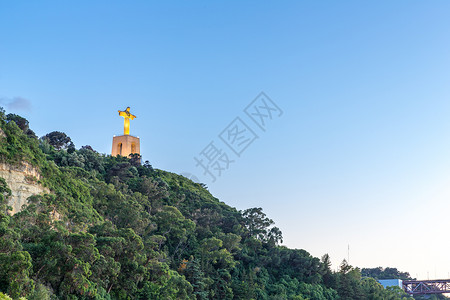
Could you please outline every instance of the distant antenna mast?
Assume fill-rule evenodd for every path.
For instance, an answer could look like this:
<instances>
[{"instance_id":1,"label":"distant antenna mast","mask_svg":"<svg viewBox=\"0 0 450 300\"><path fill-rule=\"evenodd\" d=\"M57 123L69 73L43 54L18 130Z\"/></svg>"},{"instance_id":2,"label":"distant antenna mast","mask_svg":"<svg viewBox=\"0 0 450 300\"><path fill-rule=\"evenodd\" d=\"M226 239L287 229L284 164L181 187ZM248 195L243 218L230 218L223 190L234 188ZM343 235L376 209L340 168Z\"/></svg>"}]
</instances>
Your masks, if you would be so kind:
<instances>
[{"instance_id":1,"label":"distant antenna mast","mask_svg":"<svg viewBox=\"0 0 450 300\"><path fill-rule=\"evenodd\" d=\"M349 243L348 245L348 258L347 261L349 265L350 263L349 256L350 250Z\"/></svg>"}]
</instances>

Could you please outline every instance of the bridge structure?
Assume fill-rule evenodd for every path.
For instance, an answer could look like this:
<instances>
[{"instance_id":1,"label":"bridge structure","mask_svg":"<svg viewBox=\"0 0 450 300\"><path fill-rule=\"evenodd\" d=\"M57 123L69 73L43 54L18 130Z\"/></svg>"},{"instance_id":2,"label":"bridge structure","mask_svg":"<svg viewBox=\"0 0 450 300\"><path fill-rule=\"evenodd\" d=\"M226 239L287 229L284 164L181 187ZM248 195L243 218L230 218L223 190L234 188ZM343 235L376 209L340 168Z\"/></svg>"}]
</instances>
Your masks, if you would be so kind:
<instances>
[{"instance_id":1,"label":"bridge structure","mask_svg":"<svg viewBox=\"0 0 450 300\"><path fill-rule=\"evenodd\" d=\"M402 281L403 288L405 292L411 295L416 295L437 294L450 293L450 279L444 279L440 280L410 280Z\"/></svg>"}]
</instances>

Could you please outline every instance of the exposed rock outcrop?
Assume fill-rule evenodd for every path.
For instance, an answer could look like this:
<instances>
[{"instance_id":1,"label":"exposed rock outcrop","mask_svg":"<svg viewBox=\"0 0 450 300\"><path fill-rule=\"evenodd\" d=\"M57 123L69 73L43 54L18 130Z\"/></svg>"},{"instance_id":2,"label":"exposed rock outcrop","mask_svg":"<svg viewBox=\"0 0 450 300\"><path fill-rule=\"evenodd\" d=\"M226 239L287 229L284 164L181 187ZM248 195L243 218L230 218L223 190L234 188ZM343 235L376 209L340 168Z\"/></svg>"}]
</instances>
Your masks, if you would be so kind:
<instances>
[{"instance_id":1,"label":"exposed rock outcrop","mask_svg":"<svg viewBox=\"0 0 450 300\"><path fill-rule=\"evenodd\" d=\"M14 209L9 213L14 214L21 210L22 205L27 204L27 200L29 196L50 192L49 190L38 183L41 177L37 169L26 162L19 166L16 166L4 163L0 163L0 177L4 178L11 190L12 194L9 200L9 205Z\"/></svg>"}]
</instances>

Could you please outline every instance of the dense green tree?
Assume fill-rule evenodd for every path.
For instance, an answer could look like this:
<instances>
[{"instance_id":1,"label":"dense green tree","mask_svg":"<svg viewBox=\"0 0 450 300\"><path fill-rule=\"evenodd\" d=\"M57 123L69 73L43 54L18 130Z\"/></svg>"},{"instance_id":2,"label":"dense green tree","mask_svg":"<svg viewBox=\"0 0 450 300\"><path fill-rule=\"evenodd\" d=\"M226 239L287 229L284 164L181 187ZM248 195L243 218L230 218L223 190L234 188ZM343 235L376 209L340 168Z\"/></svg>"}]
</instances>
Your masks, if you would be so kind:
<instances>
[{"instance_id":1,"label":"dense green tree","mask_svg":"<svg viewBox=\"0 0 450 300\"><path fill-rule=\"evenodd\" d=\"M263 214L262 208L249 208L251 209L244 210L242 214L244 221L245 227L248 229L249 235L262 241L270 243L274 245L282 241L282 234L279 228L275 227L271 227L274 223L274 221L268 218L264 212Z\"/></svg>"},{"instance_id":2,"label":"dense green tree","mask_svg":"<svg viewBox=\"0 0 450 300\"><path fill-rule=\"evenodd\" d=\"M412 279L409 273L405 272L401 272L397 269L395 268L391 268L387 267L387 268L378 267L376 268L363 268L361 271L362 276L365 277L370 277L381 280L384 279L393 279L410 280Z\"/></svg>"},{"instance_id":3,"label":"dense green tree","mask_svg":"<svg viewBox=\"0 0 450 300\"><path fill-rule=\"evenodd\" d=\"M207 283L205 281L205 275L200 266L198 260L191 256L189 260L185 260L181 265L179 272L184 275L191 284L193 288L193 293L198 300L203 300L208 299Z\"/></svg>"},{"instance_id":4,"label":"dense green tree","mask_svg":"<svg viewBox=\"0 0 450 300\"><path fill-rule=\"evenodd\" d=\"M6 115L6 121L8 122L12 121L15 122L18 127L29 137L34 138L36 139L37 137L35 133L29 128L29 121L26 119L18 115L9 113L11 114Z\"/></svg>"},{"instance_id":5,"label":"dense green tree","mask_svg":"<svg viewBox=\"0 0 450 300\"><path fill-rule=\"evenodd\" d=\"M54 131L49 133L42 137L42 139L46 141L56 149L58 150L65 149L74 148L74 144L71 140L71 138L64 133L59 131Z\"/></svg>"},{"instance_id":6,"label":"dense green tree","mask_svg":"<svg viewBox=\"0 0 450 300\"><path fill-rule=\"evenodd\" d=\"M9 227L10 222L10 218L7 214L8 209L7 204L7 197L11 195L11 191L8 187L4 179L0 177L0 290L6 292L14 298L25 295L33 291L34 287L34 282L30 278L30 274L32 266L31 258L28 252L22 251L22 247L18 240L20 236L19 234Z\"/></svg>"},{"instance_id":7,"label":"dense green tree","mask_svg":"<svg viewBox=\"0 0 450 300\"><path fill-rule=\"evenodd\" d=\"M10 113L11 114L6 115L6 119L9 123L9 121L14 121L21 130L25 133L26 133L29 128L29 121L26 119L18 115Z\"/></svg>"},{"instance_id":8,"label":"dense green tree","mask_svg":"<svg viewBox=\"0 0 450 300\"><path fill-rule=\"evenodd\" d=\"M322 256L321 261L322 265L321 266L321 273L323 282L325 286L331 288L335 289L336 287L336 277L333 273L331 269L331 260L330 255L326 254Z\"/></svg>"}]
</instances>

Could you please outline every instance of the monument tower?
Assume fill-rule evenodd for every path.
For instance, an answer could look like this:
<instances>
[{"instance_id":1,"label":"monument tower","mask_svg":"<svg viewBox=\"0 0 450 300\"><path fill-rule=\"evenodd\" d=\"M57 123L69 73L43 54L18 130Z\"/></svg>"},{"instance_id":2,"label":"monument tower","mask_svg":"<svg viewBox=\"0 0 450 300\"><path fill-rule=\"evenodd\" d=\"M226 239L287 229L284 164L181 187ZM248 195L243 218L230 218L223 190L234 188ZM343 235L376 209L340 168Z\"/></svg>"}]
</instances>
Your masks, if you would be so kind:
<instances>
[{"instance_id":1,"label":"monument tower","mask_svg":"<svg viewBox=\"0 0 450 300\"><path fill-rule=\"evenodd\" d=\"M130 135L130 119L132 120L136 118L136 116L130 113L130 107L128 107L123 111L118 111L120 116L124 117L124 134L120 136L113 136L112 151L110 155L115 156L119 155L128 157L130 154L135 153L140 154L140 142L139 138L134 136Z\"/></svg>"}]
</instances>

